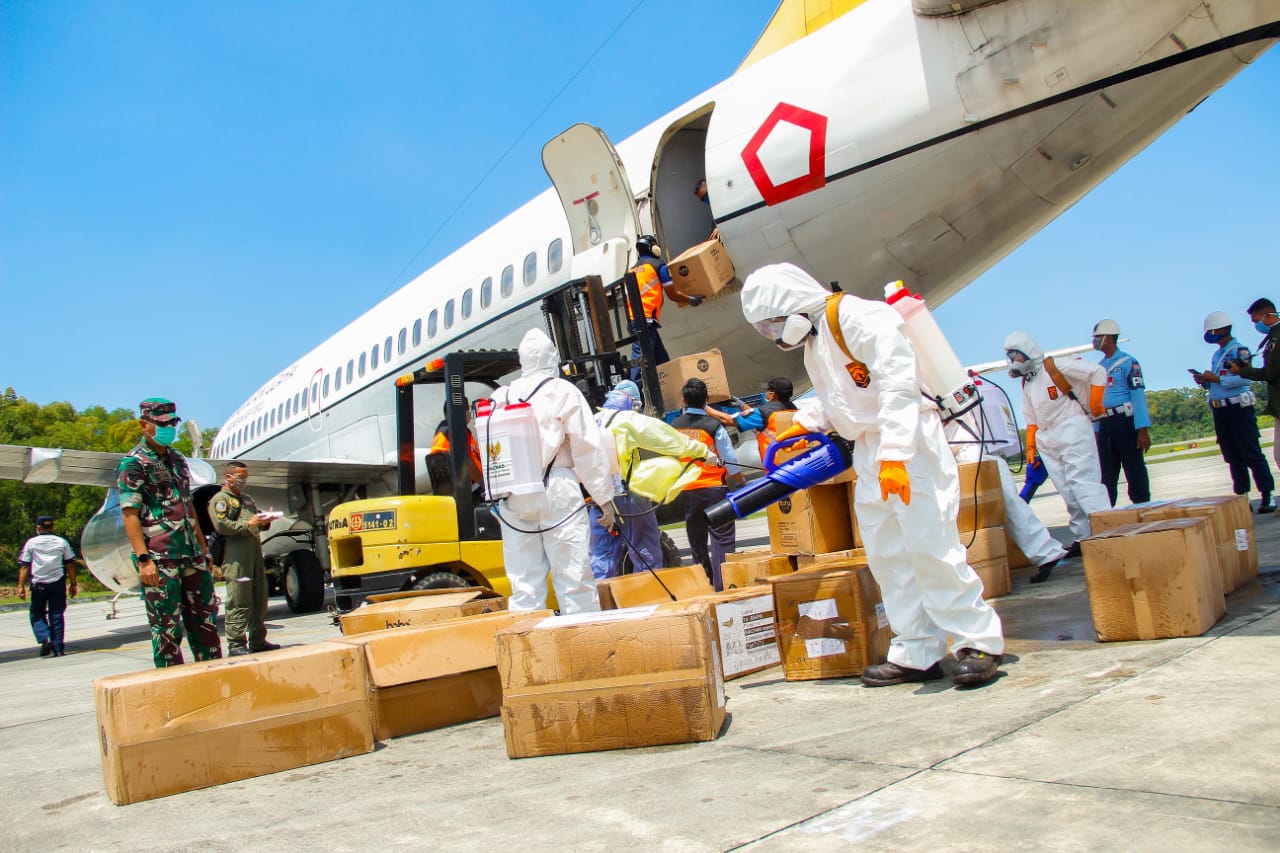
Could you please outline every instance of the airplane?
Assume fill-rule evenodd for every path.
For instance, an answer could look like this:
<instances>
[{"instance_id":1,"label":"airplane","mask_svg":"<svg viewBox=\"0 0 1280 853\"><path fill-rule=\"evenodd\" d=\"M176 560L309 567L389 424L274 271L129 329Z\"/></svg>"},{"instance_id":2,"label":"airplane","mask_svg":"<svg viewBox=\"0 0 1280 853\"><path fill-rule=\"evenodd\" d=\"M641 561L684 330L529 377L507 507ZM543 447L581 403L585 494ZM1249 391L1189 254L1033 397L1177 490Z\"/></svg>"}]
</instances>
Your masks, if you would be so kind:
<instances>
[{"instance_id":1,"label":"airplane","mask_svg":"<svg viewBox=\"0 0 1280 853\"><path fill-rule=\"evenodd\" d=\"M766 264L788 260L851 293L875 299L884 283L900 279L936 307L1045 226L1274 44L1280 33L1280 0L835 0L827 5L785 0L734 75L669 112L615 147L598 128L576 124L543 147L543 164L553 185L395 292L264 383L228 418L212 444L211 456L277 467L273 490L252 479L259 505L274 500L287 514L272 527L265 549L278 560L311 548L325 565L324 512L358 490L372 497L389 489L396 455L393 378L437 356L456 349L514 347L526 329L541 325L539 300L552 289L589 273L614 281L632 264L637 235L656 234L668 260L717 232L740 277ZM745 390L776 374L802 375L799 353L783 353L744 324L734 286L697 308L666 307L662 338L674 357L718 346L734 385ZM418 400L418 435L430 435L441 399ZM14 449L0 477L33 469ZM709 204L692 192L705 177ZM110 494L101 514L111 517Z\"/></svg>"}]
</instances>

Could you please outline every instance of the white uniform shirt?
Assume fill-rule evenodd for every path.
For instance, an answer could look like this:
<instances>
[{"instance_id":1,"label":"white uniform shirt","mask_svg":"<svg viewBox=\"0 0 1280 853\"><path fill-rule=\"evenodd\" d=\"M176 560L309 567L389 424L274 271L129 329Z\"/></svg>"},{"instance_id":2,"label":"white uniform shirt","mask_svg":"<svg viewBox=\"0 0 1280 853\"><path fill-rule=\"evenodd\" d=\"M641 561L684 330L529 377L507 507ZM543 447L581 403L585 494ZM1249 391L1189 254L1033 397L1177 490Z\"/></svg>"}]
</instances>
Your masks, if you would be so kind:
<instances>
[{"instance_id":1,"label":"white uniform shirt","mask_svg":"<svg viewBox=\"0 0 1280 853\"><path fill-rule=\"evenodd\" d=\"M1089 386L1102 386L1105 382L1105 372L1100 365L1077 358L1054 362L1073 389L1077 399L1073 399L1058 389L1048 371L1042 368L1035 376L1025 380L1022 387L1024 402L1024 419L1027 425L1037 425L1038 429L1051 431L1070 421L1081 421L1089 425L1090 417L1084 410L1089 404Z\"/></svg>"},{"instance_id":2,"label":"white uniform shirt","mask_svg":"<svg viewBox=\"0 0 1280 853\"><path fill-rule=\"evenodd\" d=\"M48 583L56 581L63 577L65 573L64 565L66 561L74 559L75 555L68 541L57 534L40 534L27 541L20 554L19 563L31 565L31 583Z\"/></svg>"}]
</instances>

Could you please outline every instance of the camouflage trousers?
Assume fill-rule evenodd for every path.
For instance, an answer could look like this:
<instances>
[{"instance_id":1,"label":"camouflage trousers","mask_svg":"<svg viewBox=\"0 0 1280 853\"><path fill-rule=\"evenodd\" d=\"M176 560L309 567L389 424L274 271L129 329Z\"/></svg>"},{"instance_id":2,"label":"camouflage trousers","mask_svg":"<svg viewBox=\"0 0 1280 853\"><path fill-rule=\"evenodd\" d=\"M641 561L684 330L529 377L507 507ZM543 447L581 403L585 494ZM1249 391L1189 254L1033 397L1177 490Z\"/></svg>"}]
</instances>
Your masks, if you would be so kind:
<instances>
[{"instance_id":1,"label":"camouflage trousers","mask_svg":"<svg viewBox=\"0 0 1280 853\"><path fill-rule=\"evenodd\" d=\"M160 585L152 587L143 587L142 593L151 630L154 663L157 668L184 664L181 644L185 633L196 661L222 658L221 645L216 626L217 606L211 573L205 569L183 574L190 564L179 564L160 568Z\"/></svg>"}]
</instances>

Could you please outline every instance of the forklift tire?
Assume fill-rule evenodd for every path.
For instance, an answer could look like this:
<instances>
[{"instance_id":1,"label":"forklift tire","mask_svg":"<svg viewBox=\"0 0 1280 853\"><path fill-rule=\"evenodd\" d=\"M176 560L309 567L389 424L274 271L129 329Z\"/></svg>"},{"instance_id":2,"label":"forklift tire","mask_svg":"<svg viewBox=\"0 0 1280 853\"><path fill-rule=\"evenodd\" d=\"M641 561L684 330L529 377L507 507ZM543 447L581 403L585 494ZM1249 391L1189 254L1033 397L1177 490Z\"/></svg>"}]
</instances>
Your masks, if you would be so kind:
<instances>
[{"instance_id":1,"label":"forklift tire","mask_svg":"<svg viewBox=\"0 0 1280 853\"><path fill-rule=\"evenodd\" d=\"M285 559L284 588L287 604L293 613L308 613L320 610L323 605L325 593L323 571L317 558L311 550L299 549L288 554Z\"/></svg>"},{"instance_id":2,"label":"forklift tire","mask_svg":"<svg viewBox=\"0 0 1280 853\"><path fill-rule=\"evenodd\" d=\"M474 586L468 579L449 571L437 571L419 577L412 585L412 590L422 590L456 588L464 588Z\"/></svg>"}]
</instances>

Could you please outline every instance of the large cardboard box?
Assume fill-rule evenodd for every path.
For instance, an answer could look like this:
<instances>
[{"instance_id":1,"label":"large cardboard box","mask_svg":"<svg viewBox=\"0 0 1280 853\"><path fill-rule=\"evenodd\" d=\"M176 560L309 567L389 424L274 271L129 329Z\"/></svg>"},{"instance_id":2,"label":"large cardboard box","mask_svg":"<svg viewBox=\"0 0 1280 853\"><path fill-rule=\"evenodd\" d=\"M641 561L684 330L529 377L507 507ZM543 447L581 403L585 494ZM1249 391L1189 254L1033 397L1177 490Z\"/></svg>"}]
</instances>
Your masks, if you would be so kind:
<instances>
[{"instance_id":1,"label":"large cardboard box","mask_svg":"<svg viewBox=\"0 0 1280 853\"><path fill-rule=\"evenodd\" d=\"M845 484L828 485L824 484L796 492L769 507L767 511L771 548L775 553L812 554L844 550L854 546L851 520Z\"/></svg>"},{"instance_id":2,"label":"large cardboard box","mask_svg":"<svg viewBox=\"0 0 1280 853\"><path fill-rule=\"evenodd\" d=\"M327 641L357 648L365 656L372 700L375 737L382 740L497 715L501 705L501 685L496 673L495 635L500 629L534 616L548 617L551 611L517 612L503 610L416 627L382 630L335 638Z\"/></svg>"},{"instance_id":3,"label":"large cardboard box","mask_svg":"<svg viewBox=\"0 0 1280 853\"><path fill-rule=\"evenodd\" d=\"M417 591L386 596L371 596L368 603L340 617L342 634L350 635L373 631L424 625L460 617L505 610L507 606L507 599L492 590L478 587L467 589L445 589Z\"/></svg>"},{"instance_id":4,"label":"large cardboard box","mask_svg":"<svg viewBox=\"0 0 1280 853\"><path fill-rule=\"evenodd\" d=\"M848 568L869 565L863 548L853 548L840 551L817 554L803 554L796 557L797 571L826 570L833 567Z\"/></svg>"},{"instance_id":5,"label":"large cardboard box","mask_svg":"<svg viewBox=\"0 0 1280 853\"><path fill-rule=\"evenodd\" d=\"M1085 576L1096 633L1100 642L1194 636L1202 635L1221 618L1226 611L1217 551L1210 520L1203 518L1148 522L1116 528L1082 540Z\"/></svg>"},{"instance_id":6,"label":"large cardboard box","mask_svg":"<svg viewBox=\"0 0 1280 853\"><path fill-rule=\"evenodd\" d=\"M773 594L772 589L767 583L718 593L701 599L710 603L714 611L722 673L725 680L730 680L777 665L780 661L777 638ZM662 605L659 609L667 609L674 605Z\"/></svg>"},{"instance_id":7,"label":"large cardboard box","mask_svg":"<svg viewBox=\"0 0 1280 853\"><path fill-rule=\"evenodd\" d=\"M1096 512L1090 514L1090 523L1091 533L1095 535L1115 529L1119 527L1130 526L1141 522L1144 511L1159 508L1167 505L1169 501L1152 501L1143 503L1109 509Z\"/></svg>"},{"instance_id":8,"label":"large cardboard box","mask_svg":"<svg viewBox=\"0 0 1280 853\"><path fill-rule=\"evenodd\" d=\"M779 644L785 678L790 681L855 676L868 666L885 661L888 652L891 635L881 600L880 590L867 567L823 571L810 571L772 578Z\"/></svg>"},{"instance_id":9,"label":"large cardboard box","mask_svg":"<svg viewBox=\"0 0 1280 853\"><path fill-rule=\"evenodd\" d=\"M792 556L783 554L777 555L767 552L753 559L726 560L721 566L722 582L725 591L749 587L758 583L760 579L793 572L796 567Z\"/></svg>"},{"instance_id":10,"label":"large cardboard box","mask_svg":"<svg viewBox=\"0 0 1280 853\"><path fill-rule=\"evenodd\" d=\"M712 608L706 601L689 601L678 607L648 607L526 620L497 634L497 660L504 694L502 712L508 755L515 758L714 740L725 720L725 699Z\"/></svg>"},{"instance_id":11,"label":"large cardboard box","mask_svg":"<svg viewBox=\"0 0 1280 853\"><path fill-rule=\"evenodd\" d=\"M715 592L702 566L696 565L658 569L651 572L646 570L598 581L597 589L602 610L612 610L668 602L674 600L683 600L707 595Z\"/></svg>"},{"instance_id":12,"label":"large cardboard box","mask_svg":"<svg viewBox=\"0 0 1280 853\"><path fill-rule=\"evenodd\" d=\"M1011 591L1011 583L1005 538L1004 527L992 527L961 535L962 544L966 545L968 563L983 582L984 590L983 599L990 599L1008 595Z\"/></svg>"},{"instance_id":13,"label":"large cardboard box","mask_svg":"<svg viewBox=\"0 0 1280 853\"><path fill-rule=\"evenodd\" d=\"M373 737L364 658L358 650L325 642L256 655L104 677L93 682L104 782L110 800L122 805L372 751Z\"/></svg>"},{"instance_id":14,"label":"large cardboard box","mask_svg":"<svg viewBox=\"0 0 1280 853\"><path fill-rule=\"evenodd\" d=\"M673 359L657 366L657 370L664 406L668 411L680 409L683 405L681 390L686 381L696 377L706 382L709 402L727 401L731 395L723 360L719 348L707 351Z\"/></svg>"},{"instance_id":15,"label":"large cardboard box","mask_svg":"<svg viewBox=\"0 0 1280 853\"><path fill-rule=\"evenodd\" d=\"M852 531L853 547L861 550L864 546L860 531L857 517L856 502L857 479L854 477L847 483L847 500L849 508L850 520Z\"/></svg>"},{"instance_id":16,"label":"large cardboard box","mask_svg":"<svg viewBox=\"0 0 1280 853\"><path fill-rule=\"evenodd\" d=\"M719 239L712 239L690 248L666 264L676 289L685 295L709 298L718 294L734 281L735 271L726 249Z\"/></svg>"},{"instance_id":17,"label":"large cardboard box","mask_svg":"<svg viewBox=\"0 0 1280 853\"><path fill-rule=\"evenodd\" d=\"M1012 570L1031 566L1030 561L1013 540L1007 525L1004 527L1005 534L1006 550L1009 568Z\"/></svg>"},{"instance_id":18,"label":"large cardboard box","mask_svg":"<svg viewBox=\"0 0 1280 853\"><path fill-rule=\"evenodd\" d=\"M977 529L999 527L1005 524L1006 516L997 460L990 459L977 463L959 464L960 504L957 519L957 526L962 535Z\"/></svg>"}]
</instances>

